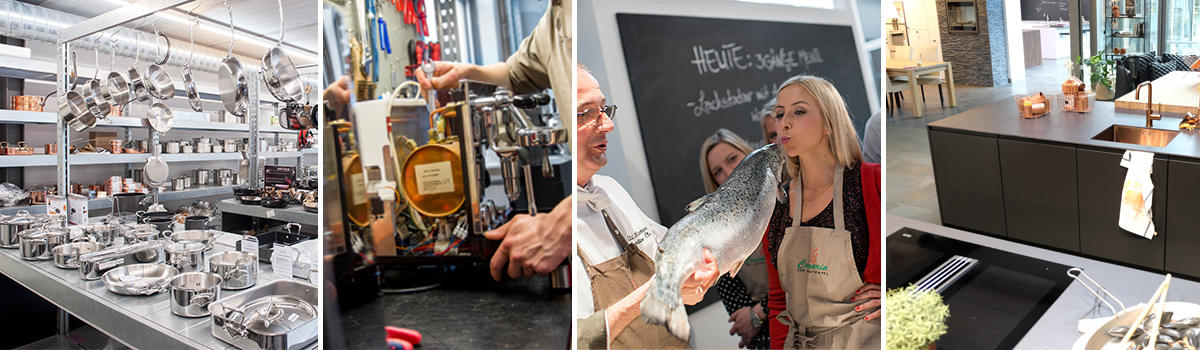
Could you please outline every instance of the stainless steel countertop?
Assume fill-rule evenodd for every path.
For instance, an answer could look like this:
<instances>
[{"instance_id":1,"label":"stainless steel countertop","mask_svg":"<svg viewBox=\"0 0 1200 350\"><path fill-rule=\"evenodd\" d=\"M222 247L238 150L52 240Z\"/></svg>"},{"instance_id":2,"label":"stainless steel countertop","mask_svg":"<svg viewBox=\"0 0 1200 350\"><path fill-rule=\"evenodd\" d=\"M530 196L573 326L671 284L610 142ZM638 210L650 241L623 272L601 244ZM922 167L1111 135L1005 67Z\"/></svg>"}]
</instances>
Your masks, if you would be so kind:
<instances>
[{"instance_id":1,"label":"stainless steel countertop","mask_svg":"<svg viewBox=\"0 0 1200 350\"><path fill-rule=\"evenodd\" d=\"M149 296L126 296L113 293L107 290L102 281L83 281L77 269L66 270L55 267L53 261L28 261L21 259L18 249L0 249L0 272L6 275L37 294L104 333L134 348L155 349L199 348L212 349L233 349L234 347L212 336L210 317L187 318L174 315L170 310L169 291ZM238 235L222 233L212 249L206 252L205 258L221 252L234 250L232 244ZM256 286L275 280L271 264L260 263ZM229 297L253 288L241 290L222 290L221 298ZM9 317L20 317L16 315L5 315Z\"/></svg>"},{"instance_id":2,"label":"stainless steel countertop","mask_svg":"<svg viewBox=\"0 0 1200 350\"><path fill-rule=\"evenodd\" d=\"M886 217L886 231L889 235L905 227L1013 253L1083 269L1086 274L1105 288L1128 307L1147 302L1163 280L1165 275L1130 268L981 235L892 215ZM1102 316L1112 316L1106 307L1099 305L1100 315L1087 315L1100 302L1078 282L1072 282L1065 292L1061 295L1017 345L1014 349L1070 349L1083 334L1077 330L1080 317L1092 318ZM1173 277L1167 296L1167 301L1180 301L1200 303L1200 283ZM951 318L956 316L951 309ZM1113 307L1120 307L1116 302Z\"/></svg>"},{"instance_id":3,"label":"stainless steel countertop","mask_svg":"<svg viewBox=\"0 0 1200 350\"><path fill-rule=\"evenodd\" d=\"M947 129L994 135L1106 148L1117 150L1132 150L1192 158L1200 158L1200 131L1183 131L1164 148L1105 141L1091 140L1092 137L1114 124L1138 127L1145 127L1145 111L1116 109L1112 102L1097 102L1092 112L1082 113L1056 111L1035 119L1025 119L1019 115L1015 101L1011 97L928 124L931 130ZM1182 118L1181 114L1166 113L1162 119L1154 121L1154 129L1177 130Z\"/></svg>"}]
</instances>

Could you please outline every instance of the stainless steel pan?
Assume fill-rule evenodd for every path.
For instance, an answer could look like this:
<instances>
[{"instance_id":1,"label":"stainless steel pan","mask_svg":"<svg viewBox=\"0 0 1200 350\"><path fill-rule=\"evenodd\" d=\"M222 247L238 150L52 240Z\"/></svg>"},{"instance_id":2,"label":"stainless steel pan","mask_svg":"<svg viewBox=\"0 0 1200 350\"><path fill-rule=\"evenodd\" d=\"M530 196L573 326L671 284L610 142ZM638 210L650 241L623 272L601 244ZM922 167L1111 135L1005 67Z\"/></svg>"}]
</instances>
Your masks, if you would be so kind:
<instances>
[{"instance_id":1,"label":"stainless steel pan","mask_svg":"<svg viewBox=\"0 0 1200 350\"><path fill-rule=\"evenodd\" d=\"M191 44L191 51L188 62L182 69L182 73L185 85L185 91L192 109L197 112L202 112L203 110L194 81L191 74L190 65L194 59L194 35L193 31L195 26L198 25L198 18L195 16L191 16L191 24L189 27L189 36Z\"/></svg>"},{"instance_id":2,"label":"stainless steel pan","mask_svg":"<svg viewBox=\"0 0 1200 350\"><path fill-rule=\"evenodd\" d=\"M60 95L59 102L59 117L73 130L77 132L82 132L96 125L97 119L85 106L85 101L83 96L74 91L69 91L64 95Z\"/></svg>"},{"instance_id":3,"label":"stainless steel pan","mask_svg":"<svg viewBox=\"0 0 1200 350\"><path fill-rule=\"evenodd\" d=\"M154 97L163 101L168 100L175 95L175 88L172 79L166 70L159 65L164 63L169 59L170 53L170 41L166 37L161 35L156 26L155 31L155 38L156 56L158 56L157 43L158 37L163 37L166 42L167 49L167 55L161 60L149 66L147 73L147 81L149 84L149 93Z\"/></svg>"},{"instance_id":4,"label":"stainless steel pan","mask_svg":"<svg viewBox=\"0 0 1200 350\"><path fill-rule=\"evenodd\" d=\"M219 70L218 85L222 102L226 110L230 113L236 116L241 117L245 116L249 107L248 96L248 83L246 74L240 62L236 57L232 56L233 40L234 33L232 8L226 2L226 6L229 10L231 37L231 41L227 55L223 60Z\"/></svg>"},{"instance_id":5,"label":"stainless steel pan","mask_svg":"<svg viewBox=\"0 0 1200 350\"><path fill-rule=\"evenodd\" d=\"M140 36L135 30L134 34L135 38L135 63L129 69L129 83L132 95L132 97L138 101L143 102L149 100L149 95L145 83L141 75L137 69L137 66L140 61Z\"/></svg>"},{"instance_id":6,"label":"stainless steel pan","mask_svg":"<svg viewBox=\"0 0 1200 350\"><path fill-rule=\"evenodd\" d=\"M134 264L119 267L105 273L102 279L107 288L114 293L126 295L150 295L167 291L170 280L180 272L174 267L164 264Z\"/></svg>"},{"instance_id":7,"label":"stainless steel pan","mask_svg":"<svg viewBox=\"0 0 1200 350\"><path fill-rule=\"evenodd\" d=\"M106 89L105 97L112 106L122 106L130 103L130 89L128 83L122 74L115 70L115 41L116 43L115 32L113 37L110 41L111 53L113 53L110 63L110 71L105 85Z\"/></svg>"},{"instance_id":8,"label":"stainless steel pan","mask_svg":"<svg viewBox=\"0 0 1200 350\"><path fill-rule=\"evenodd\" d=\"M285 34L282 0L276 0L279 6L280 22L280 37L276 46L265 53L261 62L261 68L265 82L271 94L277 99L283 102L298 102L301 98L303 93L303 85L295 66L289 56L282 50L281 45Z\"/></svg>"},{"instance_id":9,"label":"stainless steel pan","mask_svg":"<svg viewBox=\"0 0 1200 350\"><path fill-rule=\"evenodd\" d=\"M173 124L173 113L170 108L161 102L154 102L147 112L147 120L153 129L161 133L165 133L170 130Z\"/></svg>"},{"instance_id":10,"label":"stainless steel pan","mask_svg":"<svg viewBox=\"0 0 1200 350\"><path fill-rule=\"evenodd\" d=\"M97 78L100 66L99 62L97 44L99 37L93 41L93 48L95 56L96 66L97 67L91 80L82 86L82 90L85 104L90 112L98 118L106 118L109 112L111 107L108 102L104 97L104 93L108 89L100 83L103 82Z\"/></svg>"},{"instance_id":11,"label":"stainless steel pan","mask_svg":"<svg viewBox=\"0 0 1200 350\"><path fill-rule=\"evenodd\" d=\"M168 181L169 175L169 165L160 156L152 155L148 158L144 168L143 175L146 185L156 188L164 185Z\"/></svg>"}]
</instances>

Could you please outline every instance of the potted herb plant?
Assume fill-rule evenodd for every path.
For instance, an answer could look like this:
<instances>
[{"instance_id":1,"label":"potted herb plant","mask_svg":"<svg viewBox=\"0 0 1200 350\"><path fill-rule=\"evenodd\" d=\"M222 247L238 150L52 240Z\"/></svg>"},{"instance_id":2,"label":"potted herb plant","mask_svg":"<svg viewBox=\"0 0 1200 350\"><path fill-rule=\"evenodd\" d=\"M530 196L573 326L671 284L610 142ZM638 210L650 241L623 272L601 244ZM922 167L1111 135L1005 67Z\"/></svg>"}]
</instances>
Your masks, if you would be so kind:
<instances>
[{"instance_id":1,"label":"potted herb plant","mask_svg":"<svg viewBox=\"0 0 1200 350\"><path fill-rule=\"evenodd\" d=\"M1089 84L1096 95L1096 100L1108 101L1114 99L1113 83L1115 78L1113 67L1116 61L1109 59L1105 59L1102 54L1087 58L1077 57L1074 63L1082 68L1087 67Z\"/></svg>"},{"instance_id":2,"label":"potted herb plant","mask_svg":"<svg viewBox=\"0 0 1200 350\"><path fill-rule=\"evenodd\" d=\"M894 289L887 291L885 312L887 341L886 349L893 350L915 350L936 349L934 342L942 335L946 333L947 328L945 321L949 316L949 308L942 300L941 295L934 291L916 292L916 285L910 285L907 287Z\"/></svg>"}]
</instances>

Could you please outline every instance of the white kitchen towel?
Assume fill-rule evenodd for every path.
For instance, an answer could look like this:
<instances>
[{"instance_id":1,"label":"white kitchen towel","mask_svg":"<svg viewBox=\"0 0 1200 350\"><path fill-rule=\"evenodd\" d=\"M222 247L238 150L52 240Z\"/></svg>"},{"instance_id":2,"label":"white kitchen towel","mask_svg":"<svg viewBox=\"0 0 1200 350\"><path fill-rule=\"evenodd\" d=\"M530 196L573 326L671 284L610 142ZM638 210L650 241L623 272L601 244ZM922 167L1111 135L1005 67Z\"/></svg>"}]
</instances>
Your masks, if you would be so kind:
<instances>
[{"instance_id":1,"label":"white kitchen towel","mask_svg":"<svg viewBox=\"0 0 1200 350\"><path fill-rule=\"evenodd\" d=\"M1153 160L1154 153L1126 150L1120 165L1128 169L1121 192L1121 204L1119 216L1119 226L1123 229L1151 240L1157 234L1155 230L1151 215L1151 206L1153 202L1153 190L1154 186L1151 179Z\"/></svg>"}]
</instances>

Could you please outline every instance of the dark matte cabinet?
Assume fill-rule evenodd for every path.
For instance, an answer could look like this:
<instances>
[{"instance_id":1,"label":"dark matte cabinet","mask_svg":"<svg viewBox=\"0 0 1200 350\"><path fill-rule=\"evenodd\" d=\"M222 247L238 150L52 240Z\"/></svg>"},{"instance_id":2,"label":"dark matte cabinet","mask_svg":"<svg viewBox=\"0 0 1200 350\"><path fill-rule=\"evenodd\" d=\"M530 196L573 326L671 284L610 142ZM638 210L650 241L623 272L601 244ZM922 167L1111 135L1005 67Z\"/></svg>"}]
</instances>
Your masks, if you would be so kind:
<instances>
[{"instance_id":1,"label":"dark matte cabinet","mask_svg":"<svg viewBox=\"0 0 1200 350\"><path fill-rule=\"evenodd\" d=\"M1081 253L1156 269L1163 269L1169 237L1163 233L1169 227L1167 210L1169 197L1174 194L1167 191L1172 166L1165 158L1155 158L1151 180L1155 186L1153 202L1151 208L1154 225L1158 235L1151 240L1118 227L1122 189L1128 169L1119 165L1125 152L1082 149L1077 149L1079 232Z\"/></svg>"},{"instance_id":2,"label":"dark matte cabinet","mask_svg":"<svg viewBox=\"0 0 1200 350\"><path fill-rule=\"evenodd\" d=\"M1172 159L1169 162L1169 174L1167 181L1170 191L1167 199L1166 214L1167 229L1159 231L1161 235L1165 235L1166 247L1165 269L1171 272L1200 277L1200 224L1197 220L1200 216L1200 166L1200 162ZM1156 190L1156 197L1160 193Z\"/></svg>"},{"instance_id":3,"label":"dark matte cabinet","mask_svg":"<svg viewBox=\"0 0 1200 350\"><path fill-rule=\"evenodd\" d=\"M1000 163L999 152L996 138L930 130L929 135L940 213L943 224L1002 236L1007 234L1004 203L1000 175Z\"/></svg>"},{"instance_id":4,"label":"dark matte cabinet","mask_svg":"<svg viewBox=\"0 0 1200 350\"><path fill-rule=\"evenodd\" d=\"M998 139L1005 217L1009 237L1025 241L1077 252L1080 248L1076 159L1076 149L1072 147L1004 139Z\"/></svg>"}]
</instances>

